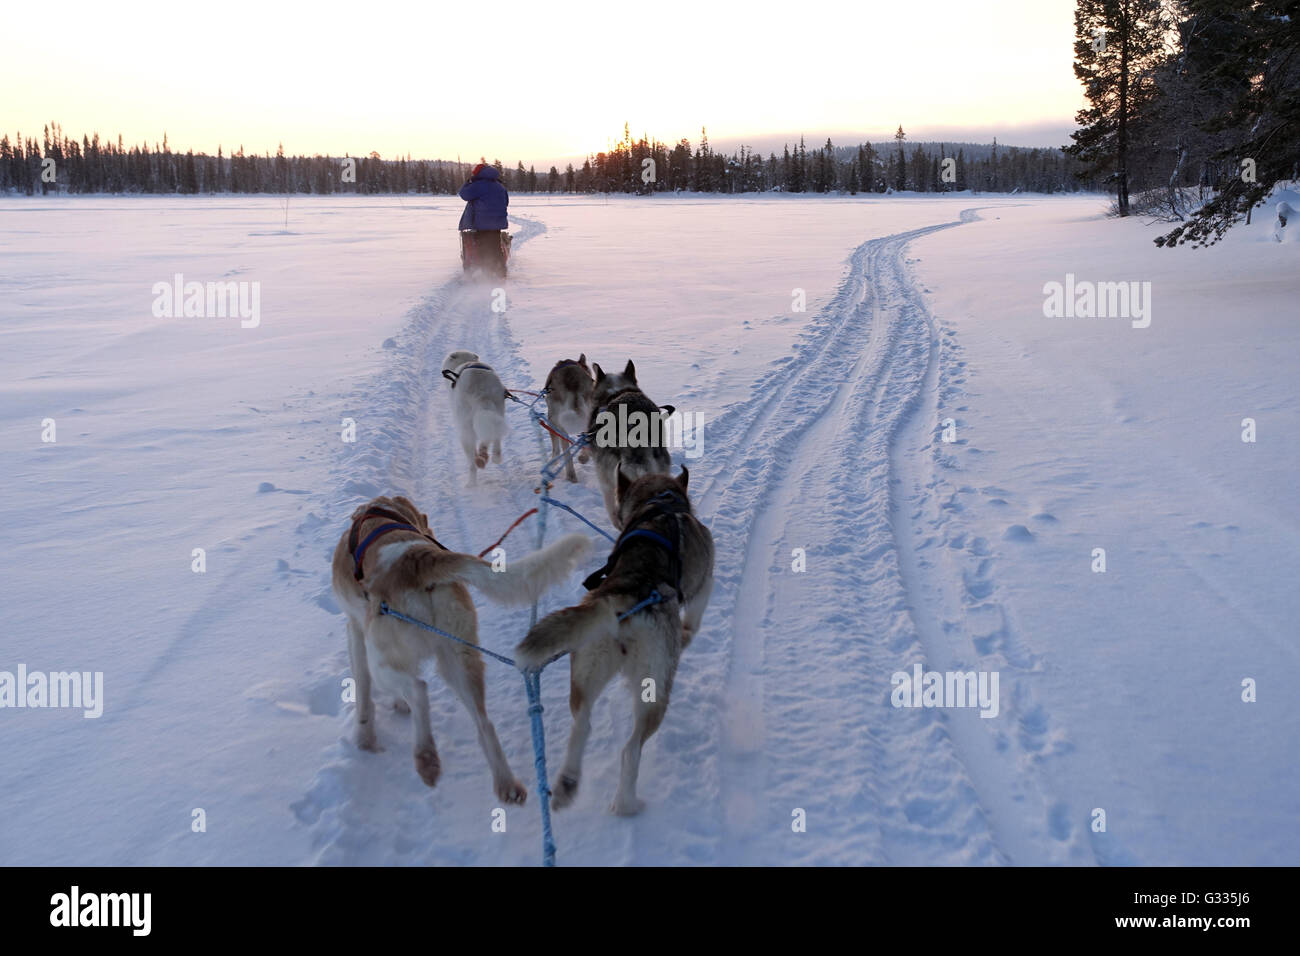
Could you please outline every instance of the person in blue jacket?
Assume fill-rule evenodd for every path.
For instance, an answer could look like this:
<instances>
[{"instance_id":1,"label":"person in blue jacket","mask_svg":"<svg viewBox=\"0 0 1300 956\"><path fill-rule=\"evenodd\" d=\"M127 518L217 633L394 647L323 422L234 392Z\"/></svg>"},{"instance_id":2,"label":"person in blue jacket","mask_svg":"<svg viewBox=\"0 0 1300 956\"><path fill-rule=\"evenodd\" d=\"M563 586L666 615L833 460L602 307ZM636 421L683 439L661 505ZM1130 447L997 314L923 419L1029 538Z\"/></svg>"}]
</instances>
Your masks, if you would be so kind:
<instances>
[{"instance_id":1,"label":"person in blue jacket","mask_svg":"<svg viewBox=\"0 0 1300 956\"><path fill-rule=\"evenodd\" d=\"M462 236L462 258L466 272L475 267L505 275L508 243L508 236L503 236L503 231L508 228L507 210L509 202L508 192L500 180L500 172L493 166L482 162L474 167L471 177L460 189L459 197L467 202L459 226Z\"/></svg>"}]
</instances>

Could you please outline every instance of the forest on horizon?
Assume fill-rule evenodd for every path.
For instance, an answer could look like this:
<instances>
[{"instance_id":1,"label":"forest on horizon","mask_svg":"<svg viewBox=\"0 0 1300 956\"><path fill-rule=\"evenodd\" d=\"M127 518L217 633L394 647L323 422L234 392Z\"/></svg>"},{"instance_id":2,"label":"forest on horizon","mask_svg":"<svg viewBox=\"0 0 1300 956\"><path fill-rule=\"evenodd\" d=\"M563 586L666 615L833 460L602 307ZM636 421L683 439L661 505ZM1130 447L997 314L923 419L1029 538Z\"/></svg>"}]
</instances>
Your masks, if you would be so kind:
<instances>
[{"instance_id":1,"label":"forest on horizon","mask_svg":"<svg viewBox=\"0 0 1300 956\"><path fill-rule=\"evenodd\" d=\"M1056 192L1098 189L1102 185L1079 176L1082 165L1058 149L975 144L908 143L901 126L892 145L835 146L829 141L811 149L802 141L765 157L743 146L729 154L712 150L704 129L697 145L684 138L671 146L645 136L633 141L625 124L622 139L611 148L588 156L581 165L540 172L519 162L514 168L494 159L507 188L514 192L556 194L694 192L731 193L771 192L824 193L946 192L963 190ZM220 146L215 154L173 151L167 142L127 146L122 139L102 140L98 133L68 137L58 123L46 124L41 138L0 136L0 193L30 195L67 194L216 194L223 193L304 194L455 194L468 176L473 164L444 160L383 159L377 152L364 156L286 156L282 147L274 154L246 154L242 147L229 154Z\"/></svg>"}]
</instances>

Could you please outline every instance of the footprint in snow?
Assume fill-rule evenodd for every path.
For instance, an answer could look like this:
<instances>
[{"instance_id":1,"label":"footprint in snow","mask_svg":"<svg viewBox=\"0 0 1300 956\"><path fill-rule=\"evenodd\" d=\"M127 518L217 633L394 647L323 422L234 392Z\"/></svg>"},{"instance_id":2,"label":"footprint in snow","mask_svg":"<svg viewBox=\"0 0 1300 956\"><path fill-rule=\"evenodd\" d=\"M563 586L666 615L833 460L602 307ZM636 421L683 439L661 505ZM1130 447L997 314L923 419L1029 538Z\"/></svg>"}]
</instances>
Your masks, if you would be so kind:
<instances>
[{"instance_id":1,"label":"footprint in snow","mask_svg":"<svg viewBox=\"0 0 1300 956\"><path fill-rule=\"evenodd\" d=\"M1035 535L1023 525L1015 524L1008 527L1003 535L1003 540L1014 541L1029 542L1034 540Z\"/></svg>"},{"instance_id":2,"label":"footprint in snow","mask_svg":"<svg viewBox=\"0 0 1300 956\"><path fill-rule=\"evenodd\" d=\"M311 493L307 490L289 489L284 489L278 488L272 482L260 482L257 488L257 493L262 494L266 493L279 492L294 495L306 495Z\"/></svg>"},{"instance_id":3,"label":"footprint in snow","mask_svg":"<svg viewBox=\"0 0 1300 956\"><path fill-rule=\"evenodd\" d=\"M346 483L343 488L344 493L368 499L374 498L379 496L381 492L380 488L372 482L361 480L353 480Z\"/></svg>"},{"instance_id":4,"label":"footprint in snow","mask_svg":"<svg viewBox=\"0 0 1300 956\"><path fill-rule=\"evenodd\" d=\"M313 601L317 606L329 613L334 614L338 614L342 612L334 600L331 588L326 588L317 594Z\"/></svg>"}]
</instances>

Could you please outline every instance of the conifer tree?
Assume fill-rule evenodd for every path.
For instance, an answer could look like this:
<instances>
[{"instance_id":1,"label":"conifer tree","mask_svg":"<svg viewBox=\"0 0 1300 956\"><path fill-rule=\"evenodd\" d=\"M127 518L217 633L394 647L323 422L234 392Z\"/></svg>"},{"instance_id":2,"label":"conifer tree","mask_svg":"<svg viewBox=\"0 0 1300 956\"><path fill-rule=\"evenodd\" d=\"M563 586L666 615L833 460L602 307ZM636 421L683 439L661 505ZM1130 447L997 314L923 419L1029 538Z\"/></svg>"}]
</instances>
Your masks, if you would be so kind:
<instances>
[{"instance_id":1,"label":"conifer tree","mask_svg":"<svg viewBox=\"0 0 1300 956\"><path fill-rule=\"evenodd\" d=\"M1163 0L1076 0L1074 73L1084 86L1089 105L1075 115L1080 128L1070 135L1075 142L1066 150L1083 162L1088 171L1106 174L1115 186L1119 216L1128 216L1130 206L1132 127L1136 116L1147 107L1155 93L1155 73L1163 58L1163 42L1169 25Z\"/></svg>"}]
</instances>

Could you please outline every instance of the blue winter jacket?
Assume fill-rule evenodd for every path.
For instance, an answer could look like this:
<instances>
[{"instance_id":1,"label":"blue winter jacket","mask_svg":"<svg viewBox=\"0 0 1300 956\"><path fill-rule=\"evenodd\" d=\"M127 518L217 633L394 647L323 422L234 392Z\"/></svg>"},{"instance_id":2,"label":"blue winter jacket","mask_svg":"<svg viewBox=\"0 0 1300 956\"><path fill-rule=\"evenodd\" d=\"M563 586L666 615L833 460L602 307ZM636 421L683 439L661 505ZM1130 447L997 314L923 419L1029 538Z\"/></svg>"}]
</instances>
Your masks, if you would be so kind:
<instances>
[{"instance_id":1,"label":"blue winter jacket","mask_svg":"<svg viewBox=\"0 0 1300 956\"><path fill-rule=\"evenodd\" d=\"M499 179L499 172L495 167L487 165L459 190L459 195L467 204L459 223L459 230L503 230L508 228L507 209L509 201L508 192Z\"/></svg>"}]
</instances>

